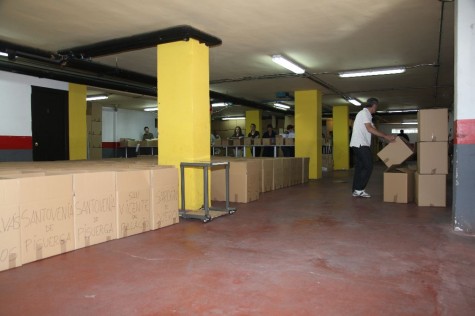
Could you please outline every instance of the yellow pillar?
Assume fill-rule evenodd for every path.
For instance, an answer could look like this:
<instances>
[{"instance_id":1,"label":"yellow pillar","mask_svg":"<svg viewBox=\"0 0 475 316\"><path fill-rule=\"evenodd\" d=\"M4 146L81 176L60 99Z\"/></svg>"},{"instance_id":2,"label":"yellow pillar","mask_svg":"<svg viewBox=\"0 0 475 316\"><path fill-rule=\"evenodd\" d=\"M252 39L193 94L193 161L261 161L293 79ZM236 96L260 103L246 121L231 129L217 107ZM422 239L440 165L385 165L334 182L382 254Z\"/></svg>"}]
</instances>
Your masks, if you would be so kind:
<instances>
[{"instance_id":1,"label":"yellow pillar","mask_svg":"<svg viewBox=\"0 0 475 316\"><path fill-rule=\"evenodd\" d=\"M86 104L87 88L85 85L74 84L70 83L69 88L69 160L78 160L87 159L87 131L86 116L87 102Z\"/></svg>"},{"instance_id":2,"label":"yellow pillar","mask_svg":"<svg viewBox=\"0 0 475 316\"><path fill-rule=\"evenodd\" d=\"M333 150L334 170L349 170L349 105L339 105L337 106L333 106Z\"/></svg>"},{"instance_id":3,"label":"yellow pillar","mask_svg":"<svg viewBox=\"0 0 475 316\"><path fill-rule=\"evenodd\" d=\"M261 135L262 127L262 111L260 110L248 110L250 111L246 111L246 117L245 124L246 136L245 134L246 138L247 136L251 130L251 124L255 124L256 126L256 131L258 131ZM246 157L252 157L252 152L250 147L246 148ZM259 136L262 137L262 135Z\"/></svg>"},{"instance_id":4,"label":"yellow pillar","mask_svg":"<svg viewBox=\"0 0 475 316\"><path fill-rule=\"evenodd\" d=\"M204 44L200 44L197 40L191 39L189 40L162 44L157 46L158 116L159 146L159 161L161 165L175 165L179 170L180 162L210 161L209 71L209 48ZM201 168L185 168L185 185L186 208L190 210L198 209L204 204L203 197L203 173Z\"/></svg>"},{"instance_id":5,"label":"yellow pillar","mask_svg":"<svg viewBox=\"0 0 475 316\"><path fill-rule=\"evenodd\" d=\"M318 179L322 177L322 98L322 93L317 90L307 90L303 91L296 91L295 96L295 157L310 157L309 172L309 179Z\"/></svg>"}]
</instances>

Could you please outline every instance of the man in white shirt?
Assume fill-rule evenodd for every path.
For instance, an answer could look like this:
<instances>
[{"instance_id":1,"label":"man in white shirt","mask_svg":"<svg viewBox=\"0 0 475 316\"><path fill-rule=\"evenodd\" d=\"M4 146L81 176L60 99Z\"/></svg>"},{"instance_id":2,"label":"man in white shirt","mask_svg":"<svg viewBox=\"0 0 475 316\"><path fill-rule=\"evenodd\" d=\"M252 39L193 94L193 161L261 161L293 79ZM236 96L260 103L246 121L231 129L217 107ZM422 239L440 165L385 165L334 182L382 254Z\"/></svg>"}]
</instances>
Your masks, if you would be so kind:
<instances>
[{"instance_id":1,"label":"man in white shirt","mask_svg":"<svg viewBox=\"0 0 475 316\"><path fill-rule=\"evenodd\" d=\"M372 114L376 112L379 101L375 98L370 98L363 109L357 113L353 126L353 129L350 146L354 154L355 167L352 191L353 190L352 195L356 197L363 197L368 198L372 196L364 191L371 175L373 167L373 160L370 147L371 145L371 134L372 134L385 139L390 142L395 140L396 136L392 135L388 135L376 129L372 122Z\"/></svg>"}]
</instances>

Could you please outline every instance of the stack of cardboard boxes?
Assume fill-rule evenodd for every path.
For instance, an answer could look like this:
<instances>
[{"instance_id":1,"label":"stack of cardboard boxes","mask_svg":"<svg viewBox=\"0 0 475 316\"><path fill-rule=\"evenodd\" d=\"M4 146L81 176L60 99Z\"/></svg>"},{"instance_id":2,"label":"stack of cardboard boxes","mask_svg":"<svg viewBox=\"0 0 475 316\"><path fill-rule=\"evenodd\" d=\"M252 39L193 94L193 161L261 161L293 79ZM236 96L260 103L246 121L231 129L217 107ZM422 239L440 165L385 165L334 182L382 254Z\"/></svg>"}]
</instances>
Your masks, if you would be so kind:
<instances>
[{"instance_id":1,"label":"stack of cardboard boxes","mask_svg":"<svg viewBox=\"0 0 475 316\"><path fill-rule=\"evenodd\" d=\"M448 173L448 109L434 109L420 110L418 113L418 118L419 134L417 148L417 171L415 181L415 190L416 202L418 206L446 206L446 177Z\"/></svg>"},{"instance_id":2,"label":"stack of cardboard boxes","mask_svg":"<svg viewBox=\"0 0 475 316\"><path fill-rule=\"evenodd\" d=\"M102 106L95 104L88 104L87 115L88 144L89 158L91 160L97 160L102 159Z\"/></svg>"}]
</instances>

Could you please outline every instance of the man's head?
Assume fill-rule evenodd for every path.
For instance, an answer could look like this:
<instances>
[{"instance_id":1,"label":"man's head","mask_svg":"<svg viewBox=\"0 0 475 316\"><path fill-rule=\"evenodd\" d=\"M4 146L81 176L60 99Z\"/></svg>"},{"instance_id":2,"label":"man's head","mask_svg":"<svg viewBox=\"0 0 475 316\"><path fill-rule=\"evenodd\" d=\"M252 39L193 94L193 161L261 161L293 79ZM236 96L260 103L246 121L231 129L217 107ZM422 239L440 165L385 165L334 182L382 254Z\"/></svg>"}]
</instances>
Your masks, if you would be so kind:
<instances>
[{"instance_id":1,"label":"man's head","mask_svg":"<svg viewBox=\"0 0 475 316\"><path fill-rule=\"evenodd\" d=\"M145 133L149 133L149 127L145 126L144 129L144 131Z\"/></svg>"},{"instance_id":2,"label":"man's head","mask_svg":"<svg viewBox=\"0 0 475 316\"><path fill-rule=\"evenodd\" d=\"M267 129L269 132L273 130L273 128L272 124L268 124L267 127Z\"/></svg>"},{"instance_id":3,"label":"man's head","mask_svg":"<svg viewBox=\"0 0 475 316\"><path fill-rule=\"evenodd\" d=\"M375 113L379 104L379 100L375 98L369 98L366 103L365 107L368 108L368 109L371 113Z\"/></svg>"},{"instance_id":4,"label":"man's head","mask_svg":"<svg viewBox=\"0 0 475 316\"><path fill-rule=\"evenodd\" d=\"M251 129L251 130L255 130L256 129L256 125L253 123L250 125Z\"/></svg>"}]
</instances>

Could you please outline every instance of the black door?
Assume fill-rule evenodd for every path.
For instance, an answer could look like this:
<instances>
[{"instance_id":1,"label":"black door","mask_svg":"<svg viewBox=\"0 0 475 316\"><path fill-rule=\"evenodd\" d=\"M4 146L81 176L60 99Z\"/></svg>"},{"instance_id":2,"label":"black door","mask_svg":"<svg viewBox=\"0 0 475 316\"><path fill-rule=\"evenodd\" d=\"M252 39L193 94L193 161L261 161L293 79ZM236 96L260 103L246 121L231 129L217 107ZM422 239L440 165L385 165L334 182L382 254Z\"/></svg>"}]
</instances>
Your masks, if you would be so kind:
<instances>
[{"instance_id":1,"label":"black door","mask_svg":"<svg viewBox=\"0 0 475 316\"><path fill-rule=\"evenodd\" d=\"M68 91L32 86L31 108L32 118L33 159L35 161L44 161L65 160L69 160L69 146L68 115Z\"/></svg>"}]
</instances>

